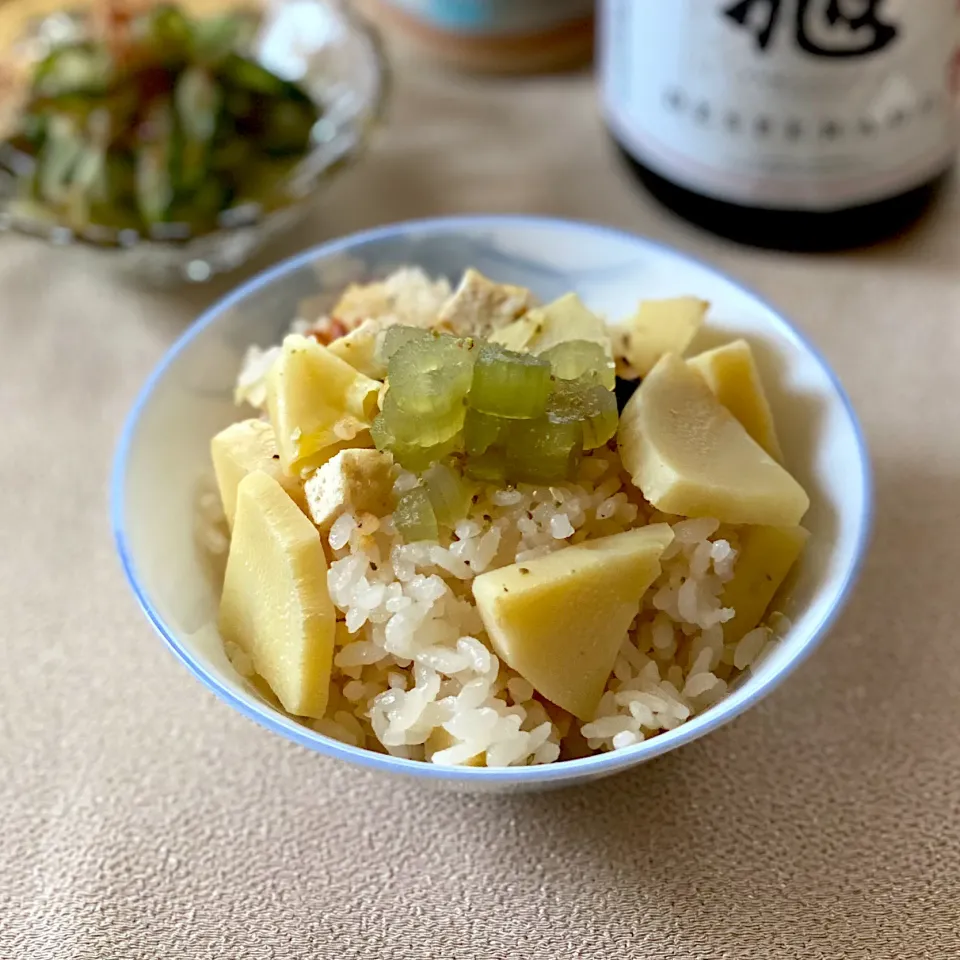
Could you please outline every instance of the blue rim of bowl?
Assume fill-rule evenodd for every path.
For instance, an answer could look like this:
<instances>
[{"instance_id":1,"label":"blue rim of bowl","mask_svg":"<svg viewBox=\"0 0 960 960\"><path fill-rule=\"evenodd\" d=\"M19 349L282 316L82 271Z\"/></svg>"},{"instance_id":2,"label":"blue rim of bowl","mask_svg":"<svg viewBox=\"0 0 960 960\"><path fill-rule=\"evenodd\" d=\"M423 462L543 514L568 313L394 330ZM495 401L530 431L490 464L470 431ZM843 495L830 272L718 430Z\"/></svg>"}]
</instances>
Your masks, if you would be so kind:
<instances>
[{"instance_id":1,"label":"blue rim of bowl","mask_svg":"<svg viewBox=\"0 0 960 960\"><path fill-rule=\"evenodd\" d=\"M625 231L590 222L528 215L472 215L401 221L329 241L287 259L246 282L204 312L173 344L142 388L125 423L114 460L110 490L110 516L115 541L126 578L144 613L171 651L203 685L243 715L271 731L316 752L368 769L475 786L556 783L615 773L685 745L735 719L770 693L812 653L835 623L847 603L860 572L870 539L874 507L873 484L869 453L862 427L844 387L819 350L772 305L756 292L706 262L670 246ZM853 561L845 572L836 602L778 671L754 687L749 681L703 713L673 729L624 749L545 765L500 768L450 767L380 754L336 741L297 724L266 704L254 708L205 671L166 625L140 584L127 544L123 526L125 481L128 456L140 416L153 391L175 359L220 313L290 272L364 243L418 231L450 232L494 227L537 226L605 235L681 259L731 284L769 311L783 333L797 341L822 367L843 405L854 430L863 471L863 503Z\"/></svg>"}]
</instances>

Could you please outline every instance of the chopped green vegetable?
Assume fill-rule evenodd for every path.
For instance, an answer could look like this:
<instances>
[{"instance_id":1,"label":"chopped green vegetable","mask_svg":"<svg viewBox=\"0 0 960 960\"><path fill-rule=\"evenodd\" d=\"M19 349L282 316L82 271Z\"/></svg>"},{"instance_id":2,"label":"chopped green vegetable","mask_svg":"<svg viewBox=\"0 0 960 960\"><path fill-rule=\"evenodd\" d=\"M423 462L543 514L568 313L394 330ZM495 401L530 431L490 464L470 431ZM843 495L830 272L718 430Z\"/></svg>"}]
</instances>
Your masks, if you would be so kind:
<instances>
[{"instance_id":1,"label":"chopped green vegetable","mask_svg":"<svg viewBox=\"0 0 960 960\"><path fill-rule=\"evenodd\" d=\"M312 130L317 120L317 114L310 101L278 100L273 109L263 116L260 137L263 148L273 155L302 154L309 143Z\"/></svg>"},{"instance_id":2,"label":"chopped green vegetable","mask_svg":"<svg viewBox=\"0 0 960 960\"><path fill-rule=\"evenodd\" d=\"M437 335L433 332L421 328L403 325L392 325L385 331L382 343L379 349L379 359L384 363L388 363L399 350L409 342L430 338Z\"/></svg>"},{"instance_id":3,"label":"chopped green vegetable","mask_svg":"<svg viewBox=\"0 0 960 960\"><path fill-rule=\"evenodd\" d=\"M307 153L320 110L302 88L276 75L243 53L255 33L261 15L242 10L205 19L189 17L178 6L162 2L133 15L118 34L56 45L35 68L19 122L7 141L20 157L17 192L40 206L43 217L80 231L94 227L135 229L148 234L159 223L176 223L184 239L215 230L234 205L265 213L288 204L294 197L288 186L292 172ZM119 178L116 170L130 171Z\"/></svg>"},{"instance_id":4,"label":"chopped green vegetable","mask_svg":"<svg viewBox=\"0 0 960 960\"><path fill-rule=\"evenodd\" d=\"M177 115L185 137L202 142L211 141L216 131L217 118L221 97L221 92L208 70L201 67L189 67L180 74L175 87L174 100L177 111Z\"/></svg>"},{"instance_id":5,"label":"chopped green vegetable","mask_svg":"<svg viewBox=\"0 0 960 960\"><path fill-rule=\"evenodd\" d=\"M582 381L559 381L550 399L546 414L548 419L555 423L579 423L583 428L583 449L588 450L602 446L615 435L618 422L617 402L614 393L596 384Z\"/></svg>"},{"instance_id":6,"label":"chopped green vegetable","mask_svg":"<svg viewBox=\"0 0 960 960\"><path fill-rule=\"evenodd\" d=\"M473 489L460 475L455 469L444 463L436 463L425 472L423 480L438 523L443 526L452 528L465 517L469 509Z\"/></svg>"},{"instance_id":7,"label":"chopped green vegetable","mask_svg":"<svg viewBox=\"0 0 960 960\"><path fill-rule=\"evenodd\" d=\"M478 351L470 396L470 405L478 411L510 419L530 419L538 417L544 412L551 387L551 368L549 362L534 356L510 351L493 344L486 344Z\"/></svg>"},{"instance_id":8,"label":"chopped green vegetable","mask_svg":"<svg viewBox=\"0 0 960 960\"><path fill-rule=\"evenodd\" d=\"M220 89L207 71L200 67L189 67L181 73L174 91L174 100L176 111L183 137L183 151L181 160L180 189L190 191L197 190L203 183L207 175L210 144L216 131L217 117L222 96Z\"/></svg>"},{"instance_id":9,"label":"chopped green vegetable","mask_svg":"<svg viewBox=\"0 0 960 960\"><path fill-rule=\"evenodd\" d=\"M84 149L84 142L77 130L75 123L65 117L56 117L51 120L41 155L41 160L37 174L37 183L40 199L53 204L62 204L67 200L72 173Z\"/></svg>"},{"instance_id":10,"label":"chopped green vegetable","mask_svg":"<svg viewBox=\"0 0 960 960\"><path fill-rule=\"evenodd\" d=\"M90 204L97 201L103 202L106 198L107 188L106 178L107 174L105 148L92 142L85 146L74 164L67 199L67 215L70 222L77 224L84 223L88 219Z\"/></svg>"},{"instance_id":11,"label":"chopped green vegetable","mask_svg":"<svg viewBox=\"0 0 960 960\"><path fill-rule=\"evenodd\" d=\"M456 405L445 408L438 408L435 413L411 415L399 405L395 390L391 388L384 398L382 411L380 415L396 440L402 444L411 446L430 447L444 442L459 434L463 426L466 408L462 401Z\"/></svg>"},{"instance_id":12,"label":"chopped green vegetable","mask_svg":"<svg viewBox=\"0 0 960 960\"><path fill-rule=\"evenodd\" d=\"M143 222L150 226L164 221L174 197L173 167L174 163L174 140L173 111L168 100L157 100L151 106L144 124L149 127L150 137L137 150L136 184L138 206Z\"/></svg>"},{"instance_id":13,"label":"chopped green vegetable","mask_svg":"<svg viewBox=\"0 0 960 960\"><path fill-rule=\"evenodd\" d=\"M498 417L483 413L469 407L466 412L464 423L464 445L466 453L470 456L478 456L487 452L490 447L497 444L508 422Z\"/></svg>"},{"instance_id":14,"label":"chopped green vegetable","mask_svg":"<svg viewBox=\"0 0 960 960\"><path fill-rule=\"evenodd\" d=\"M238 11L202 19L194 20L191 24L191 45L193 54L200 63L210 66L214 66L224 59L230 52L247 46L253 38L256 28L256 19L247 11Z\"/></svg>"},{"instance_id":15,"label":"chopped green vegetable","mask_svg":"<svg viewBox=\"0 0 960 960\"><path fill-rule=\"evenodd\" d=\"M96 96L106 93L113 79L113 62L108 50L90 42L81 43L52 50L39 64L33 77L32 92L36 98L59 98L67 95Z\"/></svg>"},{"instance_id":16,"label":"chopped green vegetable","mask_svg":"<svg viewBox=\"0 0 960 960\"><path fill-rule=\"evenodd\" d=\"M513 482L545 483L562 481L573 475L579 462L583 446L583 428L580 422L555 422L544 416L536 420L515 422L511 427L506 454L506 478Z\"/></svg>"},{"instance_id":17,"label":"chopped green vegetable","mask_svg":"<svg viewBox=\"0 0 960 960\"><path fill-rule=\"evenodd\" d=\"M484 482L501 484L506 481L506 462L502 452L491 451L481 455L468 458L466 466L466 475L472 479Z\"/></svg>"},{"instance_id":18,"label":"chopped green vegetable","mask_svg":"<svg viewBox=\"0 0 960 960\"><path fill-rule=\"evenodd\" d=\"M420 474L434 463L459 450L461 441L459 432L445 440L432 445L423 445L419 443L402 441L394 433L388 420L381 414L375 418L371 428L371 435L377 449L392 453L395 459L403 468Z\"/></svg>"},{"instance_id":19,"label":"chopped green vegetable","mask_svg":"<svg viewBox=\"0 0 960 960\"><path fill-rule=\"evenodd\" d=\"M616 396L605 384L613 385L613 367L605 349L600 343L580 340L560 341L542 356L513 352L500 345L407 327L388 328L379 349L386 361L388 389L382 400L382 410L371 428L376 448L391 452L402 467L423 474L440 523L450 525L465 511L458 468L471 478L491 482L556 482L573 477L582 452L606 444L616 432L618 418ZM452 453L458 454L455 463L438 464Z\"/></svg>"},{"instance_id":20,"label":"chopped green vegetable","mask_svg":"<svg viewBox=\"0 0 960 960\"><path fill-rule=\"evenodd\" d=\"M232 52L225 59L221 67L221 74L224 81L236 87L269 97L282 97L288 95L294 89L293 85L281 79L256 62Z\"/></svg>"},{"instance_id":21,"label":"chopped green vegetable","mask_svg":"<svg viewBox=\"0 0 960 960\"><path fill-rule=\"evenodd\" d=\"M190 55L193 43L190 23L179 8L171 4L157 4L132 20L131 25L131 33L134 43L142 48L152 62L171 67L181 66Z\"/></svg>"},{"instance_id":22,"label":"chopped green vegetable","mask_svg":"<svg viewBox=\"0 0 960 960\"><path fill-rule=\"evenodd\" d=\"M393 519L397 530L408 543L427 540L436 541L439 537L439 529L436 515L427 492L421 485L404 493L399 499L393 514Z\"/></svg>"},{"instance_id":23,"label":"chopped green vegetable","mask_svg":"<svg viewBox=\"0 0 960 960\"><path fill-rule=\"evenodd\" d=\"M456 407L462 408L464 399L471 387L474 359L473 343L444 334L410 340L396 351L389 362L388 379L393 401L404 414L440 418Z\"/></svg>"}]
</instances>

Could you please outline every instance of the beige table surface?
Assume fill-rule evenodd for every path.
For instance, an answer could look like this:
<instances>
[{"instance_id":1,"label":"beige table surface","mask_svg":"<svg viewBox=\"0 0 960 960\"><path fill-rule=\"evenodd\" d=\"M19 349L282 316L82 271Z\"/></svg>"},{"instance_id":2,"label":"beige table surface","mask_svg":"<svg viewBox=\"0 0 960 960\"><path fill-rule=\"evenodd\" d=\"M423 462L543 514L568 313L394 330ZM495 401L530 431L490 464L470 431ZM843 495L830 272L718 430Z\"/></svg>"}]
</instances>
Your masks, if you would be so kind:
<instances>
[{"instance_id":1,"label":"beige table surface","mask_svg":"<svg viewBox=\"0 0 960 960\"><path fill-rule=\"evenodd\" d=\"M593 219L651 235L714 260L782 306L822 349L849 387L874 449L877 488L877 532L860 588L841 623L815 657L763 704L720 732L626 775L579 790L509 799L434 794L341 766L279 739L236 715L195 682L154 636L124 584L107 525L107 476L117 434L138 387L177 334L227 283L173 294L121 287L87 257L0 237L0 831L0 960L299 960L303 958L727 958L960 958L960 391L960 194L954 192L910 238L869 252L822 258L751 252L702 235L661 212L631 183L601 131L589 78L484 82L413 73L409 64L398 79L392 122L367 162L347 175L289 249L389 220L456 212L527 211Z\"/></svg>"}]
</instances>

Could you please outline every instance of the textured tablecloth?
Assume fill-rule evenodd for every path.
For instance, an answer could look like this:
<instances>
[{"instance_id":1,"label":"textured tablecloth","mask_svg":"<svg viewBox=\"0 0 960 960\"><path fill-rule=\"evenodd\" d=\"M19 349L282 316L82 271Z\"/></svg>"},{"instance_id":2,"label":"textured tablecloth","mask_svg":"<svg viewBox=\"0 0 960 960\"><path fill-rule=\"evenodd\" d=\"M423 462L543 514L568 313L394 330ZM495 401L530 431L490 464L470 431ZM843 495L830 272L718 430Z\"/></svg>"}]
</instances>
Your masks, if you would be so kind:
<instances>
[{"instance_id":1,"label":"textured tablecloth","mask_svg":"<svg viewBox=\"0 0 960 960\"><path fill-rule=\"evenodd\" d=\"M816 342L842 376L862 417L876 461L877 523L873 547L852 606L819 652L768 700L723 730L631 773L580 790L506 798L447 795L358 772L280 740L218 703L169 655L137 609L116 561L107 520L107 476L118 430L139 386L176 335L228 282L177 292L144 291L117 283L94 258L0 237L0 843L0 960L196 960L402 958L869 958L960 958L960 557L960 194L950 195L909 239L846 256L802 257L748 251L702 235L654 207L621 168L598 120L590 77L484 82L400 69L390 123L367 162L349 172L325 200L310 228L270 256L360 228L409 217L469 211L530 211L599 220L678 244L729 269L785 309Z\"/></svg>"}]
</instances>

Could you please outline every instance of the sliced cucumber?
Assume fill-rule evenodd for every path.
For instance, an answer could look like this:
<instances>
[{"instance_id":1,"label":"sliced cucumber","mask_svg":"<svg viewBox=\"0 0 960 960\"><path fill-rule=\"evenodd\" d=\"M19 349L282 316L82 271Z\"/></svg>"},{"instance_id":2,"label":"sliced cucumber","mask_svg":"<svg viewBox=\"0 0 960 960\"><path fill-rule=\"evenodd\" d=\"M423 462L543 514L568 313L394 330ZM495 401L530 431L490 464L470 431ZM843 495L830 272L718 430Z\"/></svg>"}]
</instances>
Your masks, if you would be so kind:
<instances>
[{"instance_id":1,"label":"sliced cucumber","mask_svg":"<svg viewBox=\"0 0 960 960\"><path fill-rule=\"evenodd\" d=\"M439 539L439 529L436 515L426 490L421 485L404 493L399 499L393 514L393 519L397 530L406 542L435 541Z\"/></svg>"},{"instance_id":2,"label":"sliced cucumber","mask_svg":"<svg viewBox=\"0 0 960 960\"><path fill-rule=\"evenodd\" d=\"M481 412L510 419L534 419L544 413L551 388L551 369L549 361L531 355L510 351L493 344L486 344L478 351L470 394L470 406Z\"/></svg>"},{"instance_id":3,"label":"sliced cucumber","mask_svg":"<svg viewBox=\"0 0 960 960\"><path fill-rule=\"evenodd\" d=\"M506 452L506 472L508 479L514 482L545 483L565 480L574 474L583 449L583 429L579 422L553 422L545 416L534 421L515 422L511 427Z\"/></svg>"}]
</instances>

